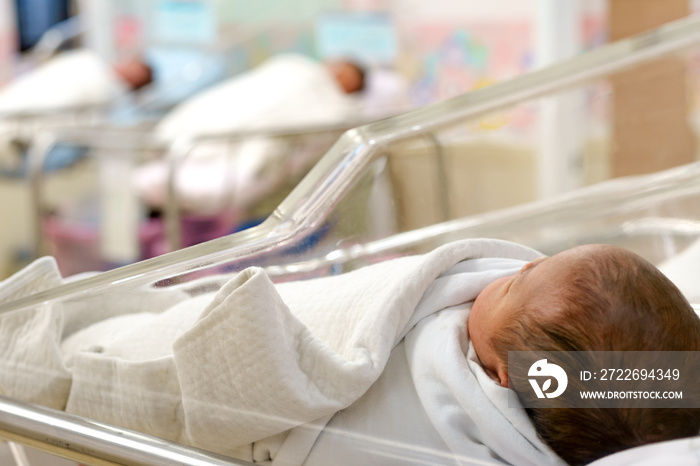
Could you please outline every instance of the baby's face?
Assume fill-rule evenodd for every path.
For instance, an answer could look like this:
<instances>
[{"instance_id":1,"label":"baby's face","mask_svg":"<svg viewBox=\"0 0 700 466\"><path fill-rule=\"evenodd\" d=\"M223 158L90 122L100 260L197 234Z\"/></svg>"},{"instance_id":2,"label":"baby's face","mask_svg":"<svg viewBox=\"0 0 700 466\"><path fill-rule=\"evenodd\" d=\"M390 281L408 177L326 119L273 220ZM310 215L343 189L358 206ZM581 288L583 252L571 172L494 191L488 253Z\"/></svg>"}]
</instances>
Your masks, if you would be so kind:
<instances>
[{"instance_id":1,"label":"baby's face","mask_svg":"<svg viewBox=\"0 0 700 466\"><path fill-rule=\"evenodd\" d=\"M570 279L576 268L577 261L591 253L595 246L580 246L549 257L543 257L525 265L517 274L499 279L488 285L477 297L472 307L467 323L468 333L478 357L488 374L503 386L507 386L507 370L498 357L494 347L491 343L493 336L518 318L525 304L529 303L528 308L542 313L541 317L545 320L555 317L546 313L553 314L552 298L556 297L562 288Z\"/></svg>"}]
</instances>

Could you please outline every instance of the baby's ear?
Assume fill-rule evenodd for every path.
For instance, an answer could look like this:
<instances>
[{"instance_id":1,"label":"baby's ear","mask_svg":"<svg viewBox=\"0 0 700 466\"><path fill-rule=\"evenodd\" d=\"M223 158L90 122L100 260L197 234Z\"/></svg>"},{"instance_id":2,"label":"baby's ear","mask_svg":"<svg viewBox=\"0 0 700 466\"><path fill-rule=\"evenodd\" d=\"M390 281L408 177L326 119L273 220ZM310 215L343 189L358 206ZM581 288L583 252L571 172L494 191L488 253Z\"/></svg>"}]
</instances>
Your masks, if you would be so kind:
<instances>
[{"instance_id":1,"label":"baby's ear","mask_svg":"<svg viewBox=\"0 0 700 466\"><path fill-rule=\"evenodd\" d=\"M495 371L483 366L484 370L488 376L502 387L508 387L508 380L507 371L505 371L500 367Z\"/></svg>"},{"instance_id":2,"label":"baby's ear","mask_svg":"<svg viewBox=\"0 0 700 466\"><path fill-rule=\"evenodd\" d=\"M491 379L500 384L500 381L498 375L493 371L486 367L482 365L484 371Z\"/></svg>"},{"instance_id":3,"label":"baby's ear","mask_svg":"<svg viewBox=\"0 0 700 466\"><path fill-rule=\"evenodd\" d=\"M494 379L497 383L503 387L508 388L508 374L506 364L499 360L496 365L494 373Z\"/></svg>"},{"instance_id":4,"label":"baby's ear","mask_svg":"<svg viewBox=\"0 0 700 466\"><path fill-rule=\"evenodd\" d=\"M505 388L508 388L508 375L507 371L499 368L498 373L498 380L497 380L500 385Z\"/></svg>"}]
</instances>

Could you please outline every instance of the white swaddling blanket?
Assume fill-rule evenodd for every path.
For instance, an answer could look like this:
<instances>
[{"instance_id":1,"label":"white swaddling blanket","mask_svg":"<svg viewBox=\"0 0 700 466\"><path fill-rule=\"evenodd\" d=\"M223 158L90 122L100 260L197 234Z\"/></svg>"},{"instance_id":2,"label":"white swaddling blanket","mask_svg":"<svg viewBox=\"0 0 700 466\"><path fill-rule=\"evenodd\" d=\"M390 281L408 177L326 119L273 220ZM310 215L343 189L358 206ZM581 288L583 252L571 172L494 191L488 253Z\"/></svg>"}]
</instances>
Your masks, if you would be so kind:
<instances>
[{"instance_id":1,"label":"white swaddling blanket","mask_svg":"<svg viewBox=\"0 0 700 466\"><path fill-rule=\"evenodd\" d=\"M349 112L354 108L354 100L344 93L324 65L302 55L294 54L280 54L258 66L210 88L178 105L160 121L154 130L156 138L163 141L171 141L179 137L217 134L234 131L337 123L350 116Z\"/></svg>"},{"instance_id":2,"label":"white swaddling blanket","mask_svg":"<svg viewBox=\"0 0 700 466\"><path fill-rule=\"evenodd\" d=\"M212 87L178 105L160 121L154 130L155 138L165 142L173 142L176 138L269 129L288 129L337 124L356 116L357 105L355 100L344 92L323 64L299 54L281 54L268 60L259 66ZM284 164L279 159L284 158L294 147L288 140L261 135L219 147L200 143L185 161L176 175L178 201L183 209L193 212L218 212L227 207L245 208L273 190L288 170L281 170L272 177L263 168L268 164ZM166 198L169 167L167 161L159 160L145 164L137 169L132 176L132 183L140 198L153 207L163 207Z\"/></svg>"},{"instance_id":3,"label":"white swaddling blanket","mask_svg":"<svg viewBox=\"0 0 700 466\"><path fill-rule=\"evenodd\" d=\"M107 63L95 53L86 49L63 52L45 64L21 76L0 90L0 114L20 112L32 112L62 109L79 106L99 105L108 103L126 92L126 87L119 79Z\"/></svg>"},{"instance_id":4,"label":"white swaddling blanket","mask_svg":"<svg viewBox=\"0 0 700 466\"><path fill-rule=\"evenodd\" d=\"M59 119L59 111L109 104L127 93L127 87L117 76L109 65L97 54L87 49L64 51L38 67L19 76L0 89L0 133L16 134L17 122L9 121L2 118L14 114L37 113L46 112ZM18 157L17 149L8 136L1 136L0 141L0 157L14 159Z\"/></svg>"},{"instance_id":5,"label":"white swaddling blanket","mask_svg":"<svg viewBox=\"0 0 700 466\"><path fill-rule=\"evenodd\" d=\"M427 393L425 409L445 443L456 455L487 448L496 456L516 464L558 464L558 458L537 438L523 410L508 408L504 390L488 378L473 357L465 358L464 320L458 320L446 327L437 320L442 309L473 300L487 284L540 255L535 251L512 243L495 240L465 240L443 246L425 255L396 259L337 276L274 286L262 270L253 268L240 273L215 294L182 301L160 314L125 315L99 322L63 340L63 353L59 348L63 327L70 319L57 309L43 308L0 315L0 341L11 343L0 346L2 365L0 392L8 396L42 402L74 413L227 454L240 453L241 446L334 413L358 400L380 376L395 345L414 328L406 343L417 352L410 360L425 374L425 387L415 380L419 392ZM28 336L31 318L47 323L48 330L30 342L12 337L22 330ZM38 369L13 377L7 371L22 369L27 363ZM465 408L473 423L468 426L454 413ZM50 400L51 388L64 387ZM96 347L94 337L99 334L102 343ZM446 367L433 366L443 360L448 361Z\"/></svg>"}]
</instances>

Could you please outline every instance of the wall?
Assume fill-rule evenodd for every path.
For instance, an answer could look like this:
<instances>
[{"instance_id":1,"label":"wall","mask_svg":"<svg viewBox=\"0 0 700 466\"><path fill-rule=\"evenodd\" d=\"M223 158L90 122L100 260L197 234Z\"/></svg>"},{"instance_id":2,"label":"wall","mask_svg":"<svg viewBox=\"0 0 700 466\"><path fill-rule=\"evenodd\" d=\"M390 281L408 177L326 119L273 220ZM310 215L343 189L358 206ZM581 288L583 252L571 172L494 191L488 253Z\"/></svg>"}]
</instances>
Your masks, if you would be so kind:
<instances>
[{"instance_id":1,"label":"wall","mask_svg":"<svg viewBox=\"0 0 700 466\"><path fill-rule=\"evenodd\" d=\"M464 92L511 78L533 68L536 61L537 0L495 0L488 2L458 2L446 0L427 2L423 0L393 0L391 10L396 20L403 49L399 64L400 69L412 82L412 99L416 106L445 99ZM582 49L593 47L606 41L605 0L581 1L581 25Z\"/></svg>"}]
</instances>

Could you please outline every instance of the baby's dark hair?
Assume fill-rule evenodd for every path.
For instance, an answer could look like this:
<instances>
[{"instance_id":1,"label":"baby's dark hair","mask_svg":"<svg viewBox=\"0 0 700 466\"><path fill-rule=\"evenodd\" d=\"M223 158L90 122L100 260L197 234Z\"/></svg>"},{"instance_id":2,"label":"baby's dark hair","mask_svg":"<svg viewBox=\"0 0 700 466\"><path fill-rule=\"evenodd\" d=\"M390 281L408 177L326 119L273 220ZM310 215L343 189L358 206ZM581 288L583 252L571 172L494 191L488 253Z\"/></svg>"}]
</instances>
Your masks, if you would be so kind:
<instances>
[{"instance_id":1,"label":"baby's dark hair","mask_svg":"<svg viewBox=\"0 0 700 466\"><path fill-rule=\"evenodd\" d=\"M608 358L615 351L678 351L687 352L700 350L700 319L678 288L653 265L630 251L612 246L594 246L594 252L577 262L568 284L559 296L547 301L548 313L526 306L519 314L522 318L503 329L491 339L499 358L508 367L508 351L585 352L593 358ZM571 408L575 403L572 397L583 391L595 390L600 381L593 380L585 382L569 376L569 386L562 396L546 400L548 408L528 408L536 397L527 379L528 367L516 367L512 364L509 370L509 386L516 392L541 438L563 459L571 465L582 465L613 453L644 444L698 435L700 431L700 408L631 408L624 400L612 407ZM684 387L683 400L696 407L700 398L700 389L694 386L692 394ZM693 361L679 360L681 374L696 377ZM611 361L597 360L597 367L613 367ZM648 363L653 366L653 352Z\"/></svg>"}]
</instances>

